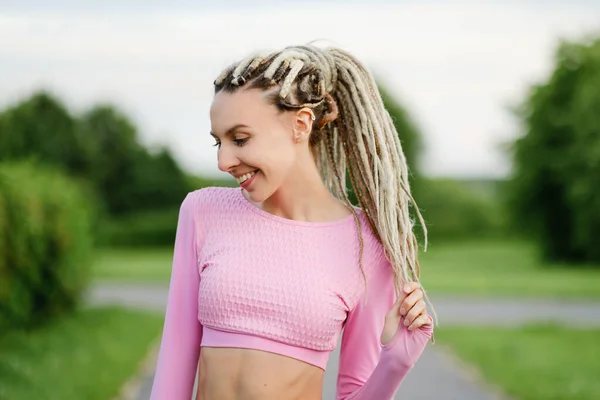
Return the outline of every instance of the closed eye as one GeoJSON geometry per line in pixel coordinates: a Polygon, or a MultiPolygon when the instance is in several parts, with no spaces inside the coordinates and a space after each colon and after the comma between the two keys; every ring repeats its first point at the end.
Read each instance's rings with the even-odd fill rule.
{"type": "MultiPolygon", "coordinates": [[[[236,145],[237,146],[241,147],[247,142],[248,138],[245,138],[241,139],[234,139],[232,140],[236,145]]],[[[222,142],[218,141],[214,144],[213,143],[213,147],[217,147],[220,148],[222,142]]]]}

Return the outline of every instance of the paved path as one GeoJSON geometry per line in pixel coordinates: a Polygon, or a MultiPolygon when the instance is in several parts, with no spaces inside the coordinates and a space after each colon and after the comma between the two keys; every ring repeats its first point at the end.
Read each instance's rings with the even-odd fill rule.
{"type": "MultiPolygon", "coordinates": [[[[574,326],[600,326],[600,302],[577,300],[534,299],[518,300],[511,298],[485,298],[437,297],[433,296],[432,301],[436,308],[441,326],[474,324],[513,326],[534,321],[553,321],[574,326]]],[[[403,383],[396,398],[415,400],[427,399],[462,400],[498,400],[503,398],[478,379],[476,375],[454,358],[438,343],[428,348],[403,383]]],[[[88,301],[92,304],[117,304],[164,312],[169,287],[162,285],[102,284],[93,286],[88,295],[88,301]]],[[[326,373],[323,396],[324,400],[334,399],[339,351],[339,345],[330,358],[326,373]]],[[[149,376],[146,380],[138,400],[148,400],[153,377],[149,376]]]]}

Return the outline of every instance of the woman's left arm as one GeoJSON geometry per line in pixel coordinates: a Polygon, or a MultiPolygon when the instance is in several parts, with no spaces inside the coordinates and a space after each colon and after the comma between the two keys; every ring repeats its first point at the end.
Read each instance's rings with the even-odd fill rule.
{"type": "Polygon", "coordinates": [[[419,285],[413,283],[405,285],[405,289],[398,299],[395,294],[391,266],[387,262],[376,267],[368,281],[368,290],[367,299],[362,298],[359,302],[348,314],[342,339],[339,372],[337,386],[337,400],[392,399],[406,376],[420,357],[433,333],[433,320],[427,313],[419,285]],[[407,320],[411,323],[407,326],[403,323],[407,320]]]}

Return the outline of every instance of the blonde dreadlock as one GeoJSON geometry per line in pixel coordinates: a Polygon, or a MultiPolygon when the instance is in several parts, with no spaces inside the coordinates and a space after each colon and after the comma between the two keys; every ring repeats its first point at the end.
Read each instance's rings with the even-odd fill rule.
{"type": "MultiPolygon", "coordinates": [[[[289,47],[271,54],[254,54],[224,70],[215,81],[215,93],[222,91],[233,92],[242,86],[271,91],[270,101],[282,111],[310,107],[316,115],[316,126],[310,136],[310,142],[317,165],[324,182],[334,196],[344,202],[353,213],[357,224],[360,245],[359,264],[364,277],[362,262],[363,245],[360,221],[348,198],[346,184],[346,171],[349,172],[351,185],[375,235],[381,243],[385,254],[392,265],[396,295],[400,296],[403,282],[419,282],[418,243],[413,230],[414,223],[409,215],[409,205],[413,206],[423,228],[425,239],[424,249],[427,249],[427,231],[417,205],[410,193],[407,164],[396,129],[389,114],[385,108],[374,78],[368,70],[350,54],[338,48],[323,49],[310,45],[289,47]]],[[[429,302],[424,289],[425,299],[429,302]]]]}

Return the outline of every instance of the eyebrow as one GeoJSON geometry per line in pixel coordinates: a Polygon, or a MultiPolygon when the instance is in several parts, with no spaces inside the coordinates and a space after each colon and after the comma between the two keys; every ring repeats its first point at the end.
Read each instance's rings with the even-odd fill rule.
{"type": "MultiPolygon", "coordinates": [[[[241,128],[248,128],[248,126],[240,123],[241,124],[237,124],[229,128],[225,133],[224,137],[230,136],[236,132],[234,131],[236,131],[241,128]]],[[[213,137],[218,138],[218,135],[217,135],[211,131],[210,133],[213,137]]]]}

